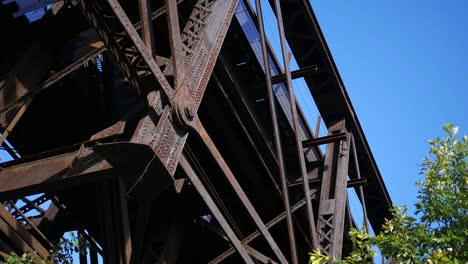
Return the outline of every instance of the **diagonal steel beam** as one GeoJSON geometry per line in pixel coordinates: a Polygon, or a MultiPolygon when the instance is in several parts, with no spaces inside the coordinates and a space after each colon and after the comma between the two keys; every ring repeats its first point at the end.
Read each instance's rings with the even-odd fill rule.
{"type": "MultiPolygon", "coordinates": [[[[250,255],[252,256],[262,263],[269,264],[277,264],[277,262],[276,262],[262,253],[247,244],[244,244],[244,246],[250,255]]],[[[227,237],[219,227],[215,225],[209,223],[202,219],[201,218],[200,223],[200,224],[207,229],[216,234],[223,239],[227,241],[229,241],[227,237]]]]}
{"type": "Polygon", "coordinates": [[[39,229],[21,210],[17,207],[14,201],[10,200],[9,202],[8,200],[9,205],[21,216],[21,219],[26,222],[29,227],[46,243],[48,247],[52,248],[54,246],[48,239],[39,229]]]}
{"type": "Polygon", "coordinates": [[[188,55],[185,59],[186,65],[189,65],[187,71],[187,79],[190,92],[194,105],[194,111],[197,111],[203,97],[207,85],[223,43],[228,29],[233,17],[238,0],[199,0],[194,9],[191,16],[192,21],[189,21],[183,33],[183,41],[188,55]],[[206,14],[205,18],[201,21],[195,18],[199,13],[206,14]],[[191,42],[189,41],[194,38],[200,40],[191,42]],[[196,29],[201,25],[203,30],[196,29]]]}
{"type": "Polygon", "coordinates": [[[182,155],[180,159],[180,164],[183,169],[195,188],[211,211],[218,222],[238,253],[240,254],[243,260],[247,263],[253,263],[253,261],[242,244],[241,243],[228,223],[203,185],[195,172],[192,167],[184,156],[182,155]]]}
{"type": "Polygon", "coordinates": [[[138,34],[135,26],[133,25],[117,0],[107,0],[107,5],[101,1],[80,0],[80,7],[83,13],[90,23],[95,27],[106,46],[112,54],[132,86],[141,92],[140,79],[138,68],[144,68],[146,73],[150,74],[156,79],[157,85],[160,87],[167,98],[172,98],[173,94],[173,90],[160,69],[152,55],[150,50],[145,44],[138,34]],[[122,28],[122,32],[114,28],[122,28]]]}
{"type": "Polygon", "coordinates": [[[173,90],[171,86],[170,86],[162,72],[159,68],[156,62],[151,53],[150,49],[144,45],[143,41],[138,34],[135,28],[128,17],[118,1],[116,0],[107,0],[112,10],[129,36],[133,43],[145,62],[148,66],[151,72],[156,78],[165,94],[168,98],[172,98],[173,90]]]}
{"type": "Polygon", "coordinates": [[[0,112],[5,112],[22,103],[24,103],[31,99],[36,95],[61,80],[68,75],[81,67],[83,64],[92,59],[106,50],[106,48],[102,42],[98,42],[93,45],[94,49],[87,53],[77,60],[53,75],[39,85],[35,88],[30,90],[29,92],[13,101],[3,105],[1,105],[0,112]]]}
{"type": "Polygon", "coordinates": [[[202,124],[199,119],[196,119],[194,128],[215,160],[233,189],[255,223],[260,232],[264,237],[272,250],[281,263],[288,263],[284,255],[279,247],[276,242],[271,235],[255,208],[235,177],[214,143],[202,124]]]}
{"type": "Polygon", "coordinates": [[[8,124],[7,126],[2,133],[2,134],[0,138],[0,145],[2,145],[8,136],[16,125],[31,103],[32,101],[32,99],[28,99],[20,108],[17,112],[13,118],[8,124]]]}
{"type": "Polygon", "coordinates": [[[0,204],[0,232],[7,235],[9,240],[19,249],[24,252],[35,252],[43,259],[47,259],[49,253],[47,249],[23,226],[0,204]]]}
{"type": "Polygon", "coordinates": [[[178,26],[175,20],[177,10],[172,2],[168,4],[168,14],[170,26],[172,57],[172,64],[167,67],[176,67],[176,82],[184,81],[181,85],[177,84],[175,97],[171,97],[172,105],[164,107],[161,102],[161,94],[154,92],[149,95],[149,103],[155,110],[156,114],[160,116],[158,123],[154,123],[155,118],[149,115],[140,121],[132,142],[150,144],[161,162],[166,168],[170,175],[174,175],[177,164],[188,134],[187,127],[191,125],[200,104],[229,25],[232,19],[237,2],[236,0],[199,0],[195,6],[191,16],[182,34],[181,39],[185,53],[185,70],[181,64],[182,55],[178,45],[178,26]],[[144,131],[152,130],[159,131],[149,137],[144,131]],[[176,115],[176,119],[171,117],[176,115]]]}
{"type": "MultiPolygon", "coordinates": [[[[208,263],[211,264],[215,264],[220,263],[225,259],[234,253],[235,251],[233,247],[231,247],[220,255],[208,263]]],[[[268,222],[265,226],[269,229],[273,227],[280,222],[286,218],[286,212],[283,212],[268,222]]],[[[261,235],[260,231],[257,230],[251,234],[241,241],[243,245],[244,244],[248,244],[249,243],[261,235]]],[[[291,206],[291,212],[294,212],[302,208],[306,203],[306,198],[305,198],[291,206]]]]}

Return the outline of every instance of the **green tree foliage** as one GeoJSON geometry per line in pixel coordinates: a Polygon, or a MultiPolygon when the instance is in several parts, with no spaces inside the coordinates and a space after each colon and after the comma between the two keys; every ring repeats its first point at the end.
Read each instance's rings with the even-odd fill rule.
{"type": "Polygon", "coordinates": [[[310,257],[309,264],[321,264],[328,263],[331,261],[335,264],[363,264],[372,263],[372,259],[376,254],[372,248],[371,235],[367,233],[365,227],[361,230],[353,229],[350,230],[349,235],[355,246],[353,252],[348,256],[341,260],[339,259],[332,259],[331,257],[323,255],[320,251],[316,251],[309,253],[310,257]]]}
{"type": "MultiPolygon", "coordinates": [[[[468,199],[468,169],[467,165],[468,155],[468,137],[465,135],[461,137],[457,135],[459,129],[450,124],[443,127],[448,136],[442,138],[438,138],[429,141],[430,148],[428,156],[423,161],[421,172],[425,179],[415,183],[418,187],[418,195],[415,205],[417,218],[407,215],[407,207],[393,207],[392,212],[393,219],[387,219],[382,227],[382,231],[376,237],[371,237],[363,231],[351,230],[350,235],[351,239],[356,245],[352,254],[342,260],[332,260],[336,263],[368,263],[373,253],[372,246],[378,247],[383,255],[392,258],[395,262],[412,264],[427,263],[468,263],[468,199]]],[[[310,256],[310,264],[319,264],[331,261],[331,259],[318,252],[312,252],[310,256]]]]}
{"type": "Polygon", "coordinates": [[[13,252],[5,261],[8,264],[43,264],[50,263],[69,264],[73,264],[73,254],[81,251],[79,250],[85,250],[89,247],[88,242],[84,239],[80,237],[76,237],[73,232],[69,233],[70,238],[62,237],[59,242],[56,246],[49,250],[50,256],[48,259],[44,260],[39,257],[36,252],[26,252],[20,256],[13,252]]]}

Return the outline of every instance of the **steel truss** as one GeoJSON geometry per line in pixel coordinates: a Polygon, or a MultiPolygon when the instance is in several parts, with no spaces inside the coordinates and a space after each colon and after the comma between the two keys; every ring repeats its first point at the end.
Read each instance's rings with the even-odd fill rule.
{"type": "MultiPolygon", "coordinates": [[[[318,131],[304,130],[305,117],[296,101],[292,79],[304,77],[309,81],[333,77],[322,59],[292,72],[289,66],[292,55],[285,42],[292,41],[290,25],[283,22],[283,9],[290,10],[291,6],[278,0],[271,1],[277,18],[283,62],[281,67],[274,57],[265,34],[261,0],[256,0],[256,20],[261,48],[264,81],[253,86],[267,87],[262,93],[267,95],[272,133],[273,151],[245,96],[231,76],[233,66],[222,53],[229,31],[239,27],[233,17],[239,0],[166,0],[164,4],[143,0],[133,4],[110,0],[79,0],[77,6],[97,37],[88,43],[88,50],[67,66],[43,79],[36,76],[30,87],[10,81],[16,76],[12,71],[1,83],[4,100],[0,100],[3,132],[0,143],[14,135],[16,127],[33,103],[40,100],[39,96],[101,54],[107,54],[119,68],[125,82],[142,103],[126,110],[124,115],[105,129],[96,132],[85,142],[20,158],[4,164],[0,173],[0,256],[5,257],[11,252],[35,251],[40,258],[47,259],[54,244],[64,232],[74,230],[90,245],[80,252],[80,263],[87,263],[87,253],[91,263],[98,263],[98,254],[107,263],[169,263],[184,262],[185,241],[195,241],[190,232],[203,230],[220,241],[218,253],[203,252],[199,259],[211,263],[228,262],[233,254],[246,263],[298,263],[308,256],[299,254],[319,248],[331,256],[341,257],[346,248],[346,230],[355,224],[347,205],[347,188],[356,188],[363,206],[364,222],[368,226],[366,202],[379,201],[384,211],[391,205],[389,198],[367,196],[363,185],[381,181],[378,170],[361,177],[362,161],[373,160],[357,121],[347,115],[354,110],[348,108],[327,118],[328,135],[320,138],[318,131]],[[267,177],[257,180],[274,186],[273,191],[265,193],[241,175],[242,167],[234,163],[228,148],[219,139],[210,121],[202,118],[211,105],[202,105],[205,99],[209,87],[218,89],[235,124],[239,125],[249,148],[267,177]],[[284,109],[278,109],[278,100],[273,89],[275,84],[284,84],[288,91],[290,122],[285,117],[284,109]],[[273,63],[284,70],[274,77],[270,71],[273,63]],[[272,211],[258,203],[262,200],[272,200],[272,211]],[[15,98],[6,96],[8,91],[17,91],[15,98]],[[320,145],[326,145],[326,155],[321,154],[320,145]],[[43,193],[32,200],[28,195],[43,193]],[[85,213],[87,206],[96,211],[85,213]],[[313,150],[315,161],[308,155],[313,150]]],[[[309,11],[308,1],[300,3],[306,7],[295,12],[309,11]]],[[[44,58],[43,66],[48,69],[53,64],[44,58]]],[[[383,220],[372,215],[371,224],[383,220]]],[[[305,12],[309,19],[315,22],[313,14],[305,12]]],[[[386,194],[385,186],[379,186],[379,192],[386,194]]],[[[247,2],[251,16],[255,14],[247,2]]],[[[370,165],[364,163],[366,172],[370,165]]]]}

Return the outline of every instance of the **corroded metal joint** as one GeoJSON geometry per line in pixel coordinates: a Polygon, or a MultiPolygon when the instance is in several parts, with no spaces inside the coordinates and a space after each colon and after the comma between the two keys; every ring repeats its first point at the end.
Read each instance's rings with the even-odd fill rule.
{"type": "Polygon", "coordinates": [[[196,115],[196,112],[192,98],[183,90],[175,95],[174,99],[173,108],[173,115],[176,122],[179,127],[186,129],[193,126],[193,121],[196,115]]]}

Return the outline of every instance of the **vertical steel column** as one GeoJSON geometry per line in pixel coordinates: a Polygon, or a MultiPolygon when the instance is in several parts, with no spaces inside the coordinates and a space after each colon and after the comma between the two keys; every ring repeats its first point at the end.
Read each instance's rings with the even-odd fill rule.
{"type": "Polygon", "coordinates": [[[174,89],[176,90],[182,87],[182,83],[184,79],[185,75],[184,55],[182,49],[183,43],[181,39],[179,20],[178,16],[177,3],[173,0],[166,0],[168,26],[170,47],[171,51],[171,58],[173,70],[174,78],[174,89]]]}
{"type": "MultiPolygon", "coordinates": [[[[370,232],[368,229],[368,218],[367,214],[366,203],[364,197],[364,193],[362,185],[359,185],[359,195],[360,197],[363,210],[363,224],[366,228],[366,232],[370,232]]],[[[358,179],[361,179],[360,171],[359,166],[356,148],[355,144],[354,137],[355,136],[351,135],[351,145],[354,158],[354,163],[357,174],[358,179]]]]}
{"type": "Polygon", "coordinates": [[[276,153],[278,158],[281,186],[283,197],[283,201],[285,209],[287,226],[290,244],[290,249],[293,263],[297,264],[297,252],[295,240],[294,230],[289,198],[288,186],[284,162],[281,141],[279,133],[279,126],[277,120],[275,100],[271,78],[271,74],[266,43],[266,38],[264,28],[262,10],[260,0],[256,0],[257,22],[259,30],[265,74],[266,78],[266,83],[268,94],[268,98],[273,128],[273,134],[275,142],[276,153]]]}
{"type": "Polygon", "coordinates": [[[115,222],[112,216],[112,207],[110,201],[109,191],[107,185],[110,183],[106,182],[100,184],[96,186],[97,200],[98,205],[97,210],[99,221],[99,227],[103,233],[102,244],[101,243],[103,253],[102,256],[104,264],[120,263],[116,257],[116,244],[113,227],[115,222]]]}
{"type": "Polygon", "coordinates": [[[319,115],[318,114],[316,127],[315,134],[315,138],[318,138],[319,136],[320,129],[321,125],[321,116],[319,115]]]}
{"type": "Polygon", "coordinates": [[[117,178],[100,184],[101,185],[96,186],[98,201],[98,215],[100,219],[99,225],[103,233],[103,238],[102,247],[103,255],[102,255],[104,264],[109,263],[130,264],[131,248],[131,241],[128,214],[126,192],[120,178],[116,177],[117,178]]]}
{"type": "MultiPolygon", "coordinates": [[[[287,49],[281,8],[279,0],[275,0],[275,7],[280,38],[284,68],[286,79],[286,85],[288,90],[294,130],[295,132],[296,149],[299,160],[304,193],[305,197],[310,197],[309,183],[305,166],[305,162],[304,153],[301,140],[299,138],[299,134],[300,128],[297,111],[295,95],[292,85],[292,79],[290,69],[289,67],[291,56],[287,49]]],[[[310,198],[306,200],[306,205],[308,222],[313,249],[317,249],[317,237],[313,209],[311,200],[310,198]]]]}
{"type": "MultiPolygon", "coordinates": [[[[346,137],[343,139],[336,140],[328,144],[325,159],[324,171],[322,179],[319,212],[317,226],[317,230],[319,237],[319,245],[325,254],[339,259],[341,257],[343,238],[345,213],[347,197],[347,184],[346,180],[348,172],[349,158],[350,133],[346,133],[346,137]]],[[[339,132],[346,132],[345,124],[344,120],[329,128],[329,135],[339,132]]]]}
{"type": "Polygon", "coordinates": [[[128,215],[127,194],[125,185],[121,177],[117,177],[114,189],[116,190],[115,193],[116,218],[119,219],[119,224],[118,228],[120,231],[120,236],[119,241],[121,241],[120,246],[121,256],[123,263],[129,264],[131,258],[132,252],[132,248],[130,226],[130,220],[128,215]]]}
{"type": "Polygon", "coordinates": [[[140,17],[141,23],[141,34],[143,41],[146,46],[150,51],[153,58],[156,54],[155,49],[155,45],[153,32],[153,28],[151,14],[151,9],[150,0],[138,0],[140,17]]]}
{"type": "Polygon", "coordinates": [[[96,264],[100,263],[98,261],[98,255],[96,249],[94,247],[90,247],[90,264],[96,264]]]}
{"type": "Polygon", "coordinates": [[[84,231],[83,230],[79,230],[77,231],[79,240],[78,239],[79,245],[79,263],[82,264],[87,264],[87,251],[86,244],[82,242],[85,238],[83,234],[84,231]]]}

